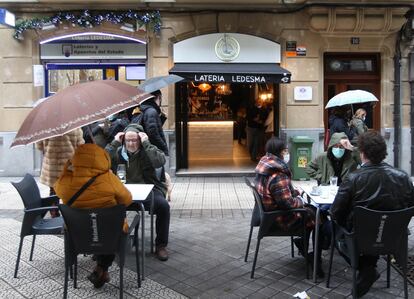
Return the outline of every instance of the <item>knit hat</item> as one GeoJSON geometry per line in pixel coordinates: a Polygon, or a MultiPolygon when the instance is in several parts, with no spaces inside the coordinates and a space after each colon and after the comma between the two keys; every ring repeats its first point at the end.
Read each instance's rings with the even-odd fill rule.
{"type": "Polygon", "coordinates": [[[134,132],[138,133],[140,132],[144,132],[144,130],[142,126],[134,123],[135,124],[130,124],[124,129],[124,133],[131,131],[134,132]]]}

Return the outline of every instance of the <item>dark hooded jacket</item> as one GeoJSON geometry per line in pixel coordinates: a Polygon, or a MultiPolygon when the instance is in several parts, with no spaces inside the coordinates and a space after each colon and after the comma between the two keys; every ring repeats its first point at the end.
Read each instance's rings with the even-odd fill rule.
{"type": "Polygon", "coordinates": [[[161,110],[159,106],[155,102],[153,98],[150,98],[142,103],[139,107],[141,111],[142,115],[139,123],[144,129],[149,138],[149,141],[159,149],[163,151],[165,155],[168,155],[168,148],[165,136],[162,128],[163,122],[161,119],[161,110]]]}
{"type": "MultiPolygon", "coordinates": [[[[106,146],[105,150],[110,154],[112,162],[112,170],[115,174],[118,164],[126,164],[126,183],[139,183],[154,184],[155,188],[161,191],[165,196],[167,189],[165,183],[160,181],[157,177],[155,169],[163,167],[166,161],[164,153],[147,140],[141,143],[141,148],[136,152],[132,154],[128,153],[125,148],[124,145],[115,140],[106,146]]],[[[139,132],[143,132],[143,128],[136,124],[129,124],[124,132],[130,131],[139,132]]]]}
{"type": "Polygon", "coordinates": [[[337,115],[331,115],[328,120],[330,132],[331,137],[334,133],[338,133],[342,132],[346,134],[349,140],[353,140],[355,133],[354,128],[349,126],[346,119],[337,115]]]}
{"type": "MultiPolygon", "coordinates": [[[[293,188],[291,182],[291,172],[289,169],[287,164],[280,158],[270,153],[268,153],[261,158],[255,170],[256,174],[255,182],[256,188],[262,199],[263,206],[265,211],[286,210],[303,207],[302,199],[299,196],[298,191],[293,188]]],[[[275,221],[281,228],[288,229],[299,223],[301,216],[299,213],[292,213],[287,216],[280,216],[276,217],[275,221]]],[[[310,217],[309,216],[307,226],[312,228],[314,225],[314,218],[310,217]]]]}

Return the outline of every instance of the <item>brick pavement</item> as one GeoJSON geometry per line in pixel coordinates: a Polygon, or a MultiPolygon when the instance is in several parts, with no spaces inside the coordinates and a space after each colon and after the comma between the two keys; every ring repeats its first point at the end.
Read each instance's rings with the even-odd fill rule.
{"type": "MultiPolygon", "coordinates": [[[[305,278],[305,266],[302,256],[290,257],[290,243],[288,238],[265,238],[262,242],[255,275],[255,279],[249,279],[255,245],[254,234],[248,263],[243,261],[253,203],[252,195],[243,182],[243,178],[173,178],[174,186],[171,205],[170,258],[167,262],[160,262],[148,253],[146,255],[146,279],[141,290],[136,289],[134,282],[134,261],[132,251],[127,255],[126,298],[291,298],[296,292],[305,290],[311,298],[346,298],[350,296],[351,280],[350,270],[340,256],[335,256],[332,280],[332,288],[326,289],[324,280],[316,284],[305,278]]],[[[18,232],[22,215],[20,199],[9,183],[10,178],[0,178],[0,224],[2,228],[0,232],[0,298],[47,298],[60,296],[62,288],[63,270],[63,243],[55,237],[42,236],[38,238],[33,262],[27,262],[27,253],[29,246],[27,240],[19,279],[12,278],[18,242],[18,232]],[[53,261],[45,260],[45,256],[53,256],[53,261]]],[[[70,298],[87,298],[91,297],[106,298],[117,297],[117,284],[118,274],[115,267],[112,268],[112,282],[100,290],[93,290],[85,279],[87,270],[91,268],[90,258],[82,258],[80,276],[83,280],[79,290],[70,289],[70,298]]],[[[381,259],[378,266],[383,275],[374,285],[372,290],[365,298],[400,298],[402,294],[402,278],[392,269],[391,275],[391,289],[385,288],[385,262],[381,259]]],[[[413,250],[414,240],[410,236],[410,249],[413,250]]],[[[323,268],[327,269],[327,256],[325,255],[323,268]]],[[[41,186],[42,193],[47,194],[47,187],[41,186]]],[[[409,293],[414,295],[414,288],[410,286],[409,293]]]]}

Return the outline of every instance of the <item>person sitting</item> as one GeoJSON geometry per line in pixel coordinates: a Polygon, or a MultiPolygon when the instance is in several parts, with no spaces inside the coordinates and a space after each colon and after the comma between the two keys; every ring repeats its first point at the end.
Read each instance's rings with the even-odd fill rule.
{"type": "MultiPolygon", "coordinates": [[[[414,205],[414,189],[413,184],[409,176],[404,172],[394,168],[383,161],[387,154],[385,139],[377,132],[371,131],[361,134],[358,138],[358,146],[362,163],[361,168],[350,174],[343,182],[339,188],[336,196],[330,210],[332,216],[339,224],[348,230],[352,232],[353,210],[354,206],[363,206],[371,209],[389,211],[402,209],[410,207],[414,205]]],[[[367,293],[372,285],[380,276],[376,269],[378,256],[366,255],[359,256],[356,294],[358,298],[367,293]]],[[[342,254],[349,263],[347,257],[347,252],[342,252],[342,254]]]]}
{"type": "MultiPolygon", "coordinates": [[[[256,175],[255,180],[255,186],[262,199],[263,206],[265,211],[286,210],[305,207],[308,211],[307,225],[307,239],[309,239],[310,233],[314,228],[315,224],[315,212],[313,207],[304,205],[300,196],[304,192],[299,189],[294,189],[291,183],[291,172],[288,166],[289,156],[288,149],[284,141],[275,137],[271,137],[267,142],[265,146],[266,153],[260,160],[255,170],[256,175]]],[[[301,219],[301,214],[293,213],[288,216],[275,218],[275,226],[287,230],[291,230],[300,229],[302,224],[301,219]]],[[[320,278],[324,276],[321,257],[322,249],[320,245],[317,256],[317,274],[320,278]]],[[[295,244],[303,256],[303,240],[300,238],[296,238],[295,244]]],[[[313,267],[313,252],[308,254],[308,262],[313,267]]],[[[322,232],[320,233],[319,243],[324,237],[322,232]]]]}
{"type": "MultiPolygon", "coordinates": [[[[56,193],[66,205],[73,195],[78,192],[81,187],[93,177],[97,176],[96,180],[86,189],[81,193],[71,206],[76,208],[85,209],[102,208],[111,207],[120,204],[128,206],[132,203],[132,195],[128,190],[111,171],[111,160],[107,152],[96,144],[83,144],[77,148],[72,158],[65,165],[63,171],[54,186],[56,193]]],[[[88,278],[93,284],[95,288],[100,288],[106,283],[110,281],[108,270],[114,259],[115,255],[96,255],[97,264],[95,268],[88,278]]],[[[127,232],[127,226],[124,226],[125,232],[127,232]]]]}
{"type": "MultiPolygon", "coordinates": [[[[110,155],[112,160],[112,169],[115,174],[118,164],[126,164],[126,183],[139,183],[154,184],[154,188],[150,196],[154,195],[154,212],[156,215],[156,237],[155,241],[156,247],[156,254],[159,260],[164,261],[168,260],[168,253],[166,249],[168,242],[170,215],[170,207],[166,199],[167,189],[165,183],[159,180],[156,175],[156,168],[162,167],[165,163],[165,156],[163,152],[150,142],[146,133],[144,133],[142,126],[135,124],[131,124],[126,127],[124,131],[117,134],[114,139],[106,148],[110,155]]],[[[147,201],[143,204],[146,210],[150,209],[151,202],[147,201]]],[[[138,203],[133,203],[130,208],[139,210],[138,203]]]]}
{"type": "Polygon", "coordinates": [[[331,177],[335,176],[338,177],[338,185],[340,185],[344,178],[351,172],[357,169],[359,163],[359,159],[353,151],[357,152],[356,148],[352,146],[345,133],[334,133],[331,137],[327,151],[320,154],[314,160],[310,162],[304,170],[312,178],[317,180],[319,184],[328,185],[331,177]]]}

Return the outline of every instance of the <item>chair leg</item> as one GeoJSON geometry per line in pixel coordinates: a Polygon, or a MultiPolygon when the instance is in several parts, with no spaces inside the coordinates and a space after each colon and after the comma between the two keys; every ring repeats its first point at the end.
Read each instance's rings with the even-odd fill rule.
{"type": "Polygon", "coordinates": [[[408,292],[407,275],[407,262],[408,264],[407,257],[407,253],[405,253],[405,257],[406,258],[402,259],[402,267],[404,283],[404,295],[405,299],[408,299],[408,292]]]}
{"type": "Polygon", "coordinates": [[[15,267],[14,278],[17,278],[17,276],[19,265],[20,260],[21,256],[22,247],[23,245],[23,241],[24,237],[21,237],[20,240],[18,252],[16,263],[15,267]]]}
{"type": "Polygon", "coordinates": [[[291,257],[294,258],[294,249],[293,240],[293,236],[291,236],[291,257]]]}
{"type": "Polygon", "coordinates": [[[390,255],[387,255],[387,288],[390,288],[390,266],[391,260],[390,255]]]}
{"type": "Polygon", "coordinates": [[[144,250],[145,244],[145,234],[144,236],[145,230],[145,210],[143,204],[140,204],[141,214],[141,258],[142,280],[145,280],[145,254],[144,250]]]}
{"type": "Polygon", "coordinates": [[[138,288],[142,287],[141,286],[141,275],[139,259],[138,246],[139,242],[138,241],[138,227],[135,227],[134,232],[134,236],[135,252],[136,264],[137,274],[137,278],[138,288]]]}
{"type": "Polygon", "coordinates": [[[245,258],[244,261],[247,262],[248,255],[250,247],[251,239],[253,230],[253,226],[251,226],[250,229],[248,240],[247,246],[245,254],[245,258]]]}
{"type": "Polygon", "coordinates": [[[150,208],[150,215],[151,221],[150,226],[150,235],[151,247],[150,252],[153,253],[154,253],[154,192],[152,192],[152,198],[150,208]]]}
{"type": "Polygon", "coordinates": [[[120,299],[124,298],[123,297],[123,269],[124,267],[121,262],[120,267],[120,299]]]}
{"type": "Polygon", "coordinates": [[[258,237],[257,242],[254,258],[251,272],[251,278],[254,278],[255,266],[256,266],[257,258],[259,250],[260,244],[261,239],[259,238],[258,237]]]}
{"type": "Polygon", "coordinates": [[[352,292],[353,298],[356,299],[357,297],[356,292],[357,286],[356,271],[357,271],[356,267],[352,267],[352,272],[353,270],[352,277],[352,285],[353,283],[352,292]]]}
{"type": "Polygon", "coordinates": [[[77,256],[76,254],[74,261],[74,279],[73,277],[74,283],[74,287],[76,290],[77,286],[77,277],[78,269],[77,256]]]}
{"type": "Polygon", "coordinates": [[[335,233],[334,229],[335,229],[333,222],[332,224],[332,231],[331,242],[331,246],[329,262],[328,274],[326,283],[326,287],[329,288],[331,274],[332,268],[333,257],[334,253],[335,241],[335,233]]]}
{"type": "Polygon", "coordinates": [[[33,257],[34,247],[35,245],[36,235],[33,235],[32,243],[31,247],[30,258],[29,256],[29,261],[32,261],[33,257]]]}
{"type": "Polygon", "coordinates": [[[64,285],[63,298],[66,299],[67,297],[68,282],[69,270],[70,266],[69,266],[67,261],[65,259],[65,270],[64,285]]]}

